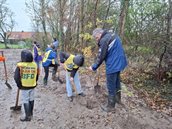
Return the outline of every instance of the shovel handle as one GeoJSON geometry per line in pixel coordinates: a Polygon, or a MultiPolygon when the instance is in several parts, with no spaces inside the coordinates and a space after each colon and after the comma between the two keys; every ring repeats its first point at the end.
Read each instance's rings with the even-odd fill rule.
{"type": "Polygon", "coordinates": [[[100,74],[100,72],[98,70],[96,74],[97,78],[97,86],[99,84],[100,74]]]}
{"type": "Polygon", "coordinates": [[[19,96],[20,89],[18,87],[16,99],[16,103],[15,106],[17,107],[18,106],[19,96]]]}
{"type": "MultiPolygon", "coordinates": [[[[6,65],[5,61],[3,61],[5,73],[6,82],[7,80],[7,72],[6,65]]],[[[3,51],[1,51],[3,58],[4,56],[3,51]]]]}

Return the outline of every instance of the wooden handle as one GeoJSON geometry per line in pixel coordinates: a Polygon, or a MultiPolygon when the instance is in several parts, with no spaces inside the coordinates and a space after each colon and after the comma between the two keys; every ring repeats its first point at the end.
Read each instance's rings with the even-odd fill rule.
{"type": "MultiPolygon", "coordinates": [[[[7,72],[6,65],[5,61],[3,61],[5,73],[6,82],[7,80],[7,72]]],[[[1,52],[3,57],[4,57],[4,54],[2,50],[1,52]]]]}
{"type": "Polygon", "coordinates": [[[20,89],[18,87],[16,99],[16,103],[15,106],[17,107],[18,106],[19,96],[20,89]]]}

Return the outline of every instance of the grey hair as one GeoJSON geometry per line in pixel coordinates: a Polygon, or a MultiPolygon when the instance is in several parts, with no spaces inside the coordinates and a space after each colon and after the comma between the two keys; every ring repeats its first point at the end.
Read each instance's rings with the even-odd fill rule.
{"type": "Polygon", "coordinates": [[[94,37],[98,34],[102,34],[104,30],[101,28],[97,28],[93,30],[92,36],[94,37]]]}

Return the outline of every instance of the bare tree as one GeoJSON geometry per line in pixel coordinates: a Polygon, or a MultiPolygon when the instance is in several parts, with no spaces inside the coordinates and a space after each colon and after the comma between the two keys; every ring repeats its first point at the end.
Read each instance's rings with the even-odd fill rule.
{"type": "Polygon", "coordinates": [[[47,14],[48,10],[47,12],[49,2],[51,1],[49,0],[37,0],[39,1],[30,0],[30,2],[26,3],[26,8],[27,6],[28,12],[29,12],[32,19],[33,23],[35,26],[36,28],[37,26],[36,30],[37,32],[42,31],[44,32],[44,35],[42,36],[43,46],[45,47],[48,42],[47,24],[47,14]]]}
{"type": "Polygon", "coordinates": [[[14,27],[15,23],[15,22],[13,18],[14,13],[12,12],[11,11],[6,5],[6,0],[0,0],[0,35],[3,40],[5,44],[5,48],[8,48],[7,43],[7,41],[10,35],[10,31],[11,33],[14,27]],[[8,31],[8,35],[7,33],[8,31]]]}

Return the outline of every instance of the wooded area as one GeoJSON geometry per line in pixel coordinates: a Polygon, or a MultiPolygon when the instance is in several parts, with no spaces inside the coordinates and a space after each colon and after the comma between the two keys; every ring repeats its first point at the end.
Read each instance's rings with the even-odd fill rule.
{"type": "MultiPolygon", "coordinates": [[[[133,86],[138,89],[145,89],[142,93],[148,97],[154,96],[153,101],[149,102],[150,106],[161,105],[162,103],[171,101],[172,97],[172,89],[171,85],[172,81],[172,0],[101,0],[31,0],[26,3],[27,9],[33,22],[33,28],[35,32],[44,32],[44,36],[37,41],[41,42],[43,47],[50,43],[52,39],[48,39],[47,32],[51,33],[52,37],[56,37],[60,42],[60,46],[61,50],[72,51],[72,53],[81,52],[86,49],[90,48],[91,52],[95,53],[94,49],[96,45],[91,35],[94,28],[99,27],[113,31],[119,34],[123,42],[129,62],[129,67],[125,72],[123,78],[124,82],[133,86]],[[151,93],[151,95],[147,94],[151,93]]],[[[5,35],[7,30],[13,29],[13,22],[7,25],[6,21],[8,9],[3,8],[5,0],[1,0],[0,7],[0,15],[1,19],[0,24],[0,34],[4,41],[9,38],[5,35]],[[6,27],[10,27],[10,29],[6,29],[6,27]]]]}

